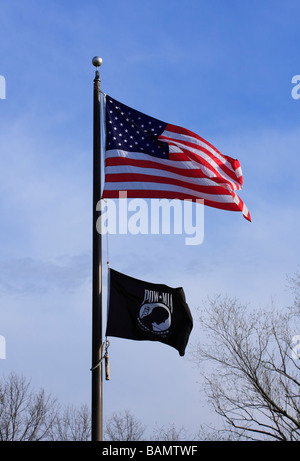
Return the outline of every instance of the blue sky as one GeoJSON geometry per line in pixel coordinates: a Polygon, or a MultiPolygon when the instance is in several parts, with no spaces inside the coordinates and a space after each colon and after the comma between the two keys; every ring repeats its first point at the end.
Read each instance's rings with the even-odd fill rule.
{"type": "Polygon", "coordinates": [[[300,101],[291,98],[292,76],[300,74],[299,53],[299,3],[295,1],[153,0],[79,1],[0,0],[1,19],[0,44],[0,74],[6,79],[6,99],[0,99],[0,334],[6,338],[6,359],[0,361],[0,375],[15,370],[30,378],[36,387],[42,386],[64,403],[90,403],[91,327],[92,106],[94,68],[90,61],[95,54],[102,57],[101,90],[126,104],[162,120],[188,128],[211,142],[223,153],[239,159],[244,174],[244,187],[240,194],[250,211],[253,223],[248,223],[240,214],[205,207],[204,240],[198,247],[185,245],[183,236],[119,235],[108,237],[110,267],[135,277],[172,286],[183,286],[195,323],[185,358],[180,358],[175,350],[161,344],[111,339],[111,381],[104,384],[105,414],[128,408],[151,429],[156,424],[185,425],[191,433],[214,416],[209,414],[198,371],[189,360],[189,347],[201,337],[197,322],[197,310],[208,296],[220,293],[236,296],[256,307],[269,305],[272,298],[277,306],[291,302],[285,277],[298,269],[300,101]]]}

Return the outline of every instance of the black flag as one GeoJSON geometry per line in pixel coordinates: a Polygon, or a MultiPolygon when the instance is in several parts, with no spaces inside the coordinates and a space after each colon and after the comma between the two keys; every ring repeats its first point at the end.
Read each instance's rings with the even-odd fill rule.
{"type": "Polygon", "coordinates": [[[108,314],[106,336],[111,336],[136,340],[142,340],[159,341],[173,347],[178,350],[179,354],[183,356],[193,325],[193,321],[190,310],[186,302],[184,292],[182,288],[171,288],[163,284],[155,284],[136,279],[109,268],[109,291],[108,314]]]}

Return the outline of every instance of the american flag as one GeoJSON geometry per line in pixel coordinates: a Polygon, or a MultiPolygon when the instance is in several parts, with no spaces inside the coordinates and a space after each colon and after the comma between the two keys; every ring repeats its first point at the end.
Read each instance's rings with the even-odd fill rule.
{"type": "Polygon", "coordinates": [[[241,199],[237,196],[236,191],[242,189],[243,177],[239,161],[228,156],[223,155],[211,144],[196,134],[184,128],[163,122],[157,119],[142,113],[119,102],[108,95],[104,95],[105,109],[106,143],[105,166],[105,182],[102,198],[119,198],[119,192],[126,191],[128,198],[160,198],[190,200],[203,199],[205,205],[231,211],[241,211],[246,219],[251,221],[250,214],[246,206],[241,199]]]}

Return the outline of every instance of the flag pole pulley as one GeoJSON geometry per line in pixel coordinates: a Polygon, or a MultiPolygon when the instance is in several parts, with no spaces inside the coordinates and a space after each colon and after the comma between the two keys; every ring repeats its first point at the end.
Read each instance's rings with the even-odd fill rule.
{"type": "Polygon", "coordinates": [[[100,118],[101,108],[100,85],[100,77],[98,69],[102,63],[102,59],[97,56],[92,59],[92,64],[96,67],[94,83],[93,108],[93,229],[92,234],[93,238],[92,257],[93,264],[92,269],[92,369],[92,397],[91,414],[91,437],[92,441],[103,441],[103,397],[102,386],[103,382],[102,373],[102,363],[101,359],[102,351],[102,243],[101,234],[97,232],[96,223],[100,216],[96,209],[97,204],[101,198],[101,135],[100,118]],[[99,366],[96,365],[100,362],[99,366]]]}

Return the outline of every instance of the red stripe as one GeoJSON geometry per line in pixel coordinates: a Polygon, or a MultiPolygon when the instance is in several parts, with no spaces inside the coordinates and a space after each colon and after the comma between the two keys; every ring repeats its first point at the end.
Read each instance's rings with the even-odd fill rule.
{"type": "MultiPolygon", "coordinates": [[[[127,190],[127,198],[151,198],[160,199],[164,198],[169,199],[190,200],[196,202],[197,198],[195,196],[183,193],[175,193],[171,191],[149,190],[127,190]]],[[[208,200],[204,200],[204,205],[229,211],[242,211],[243,206],[241,200],[241,206],[234,203],[215,202],[208,200]]],[[[114,198],[119,199],[119,192],[123,190],[118,191],[114,190],[104,190],[102,197],[103,199],[114,198]]],[[[197,199],[200,200],[200,198],[197,199]]]]}
{"type": "Polygon", "coordinates": [[[195,133],[190,131],[190,130],[177,126],[171,124],[167,124],[165,131],[168,131],[193,137],[199,140],[207,145],[211,148],[217,153],[222,156],[224,155],[210,143],[206,140],[195,133]]]}
{"type": "MultiPolygon", "coordinates": [[[[234,171],[224,164],[221,160],[217,158],[208,151],[201,147],[188,142],[180,141],[180,143],[186,146],[190,146],[208,155],[218,166],[222,171],[225,174],[229,177],[236,183],[242,184],[242,176],[238,177],[234,171]]],[[[199,164],[203,165],[209,169],[214,174],[220,177],[222,176],[215,166],[211,165],[208,160],[197,154],[187,149],[186,149],[180,144],[179,148],[183,150],[181,159],[183,159],[183,154],[185,159],[191,159],[199,164]]],[[[176,140],[171,140],[171,138],[164,138],[165,140],[169,140],[168,144],[177,146],[176,140]]],[[[180,154],[175,153],[172,160],[176,158],[176,156],[178,160],[180,154]]],[[[228,181],[225,177],[223,181],[228,181]]]]}
{"type": "MultiPolygon", "coordinates": [[[[240,182],[240,177],[237,177],[236,173],[222,162],[221,160],[215,157],[210,153],[208,153],[208,154],[213,161],[217,164],[222,171],[224,173],[228,176],[235,182],[241,183],[240,182]]],[[[196,161],[200,162],[198,163],[203,163],[207,166],[214,172],[219,175],[221,174],[215,169],[217,168],[212,165],[206,160],[194,153],[189,151],[190,150],[184,150],[185,153],[196,161]]],[[[200,150],[204,152],[204,149],[200,148],[197,146],[199,151],[200,150]]],[[[188,142],[184,144],[188,145],[188,142]]]]}
{"type": "Polygon", "coordinates": [[[105,182],[142,182],[146,183],[148,182],[162,184],[166,184],[175,185],[187,188],[202,193],[221,195],[232,195],[230,191],[219,186],[211,186],[199,185],[192,183],[187,182],[169,177],[161,177],[153,175],[148,175],[132,173],[122,173],[118,174],[106,174],[105,182]]]}
{"type": "MultiPolygon", "coordinates": [[[[188,141],[182,140],[177,140],[177,139],[165,136],[160,136],[159,139],[167,141],[168,143],[172,145],[172,141],[176,145],[180,143],[198,150],[208,155],[224,172],[226,174],[236,182],[242,185],[242,176],[237,177],[235,170],[240,167],[239,161],[228,156],[225,156],[218,151],[214,146],[199,136],[192,132],[186,129],[172,125],[167,125],[165,131],[170,131],[179,134],[181,134],[196,138],[197,139],[204,143],[216,152],[220,156],[226,161],[230,163],[231,169],[226,165],[216,156],[212,152],[208,150],[203,147],[188,141]]],[[[207,165],[207,161],[201,157],[197,159],[193,157],[193,159],[201,163],[203,161],[207,165]]],[[[187,155],[190,156],[195,156],[197,154],[184,150],[187,155]]],[[[210,166],[210,170],[215,167],[210,166]]]]}
{"type": "MultiPolygon", "coordinates": [[[[200,165],[204,166],[212,172],[216,177],[221,178],[222,178],[223,182],[229,183],[229,180],[228,180],[213,166],[206,160],[194,153],[190,151],[184,150],[184,153],[191,159],[200,165]]],[[[224,170],[227,170],[226,173],[233,181],[235,183],[236,183],[238,178],[236,176],[232,171],[228,170],[228,168],[224,168],[224,165],[220,166],[220,168],[224,174],[224,170]]]]}
{"type": "MultiPolygon", "coordinates": [[[[206,154],[207,155],[219,165],[221,165],[225,166],[224,163],[227,159],[225,159],[223,155],[219,153],[219,155],[223,157],[225,161],[221,162],[223,161],[217,157],[209,150],[204,147],[190,141],[170,137],[163,135],[159,136],[159,139],[165,141],[169,144],[172,144],[172,141],[175,145],[180,144],[179,143],[192,148],[196,150],[198,150],[206,154]]],[[[182,146],[177,146],[180,147],[182,146]]]]}
{"type": "MultiPolygon", "coordinates": [[[[189,177],[194,177],[205,178],[209,179],[206,174],[204,174],[200,168],[182,168],[174,167],[170,165],[166,165],[165,163],[161,163],[150,161],[137,159],[133,159],[126,157],[111,157],[106,159],[106,166],[117,166],[124,165],[143,168],[147,169],[148,168],[157,169],[165,171],[169,171],[181,175],[189,177]]],[[[180,160],[190,161],[191,160],[185,158],[180,160]]]]}

